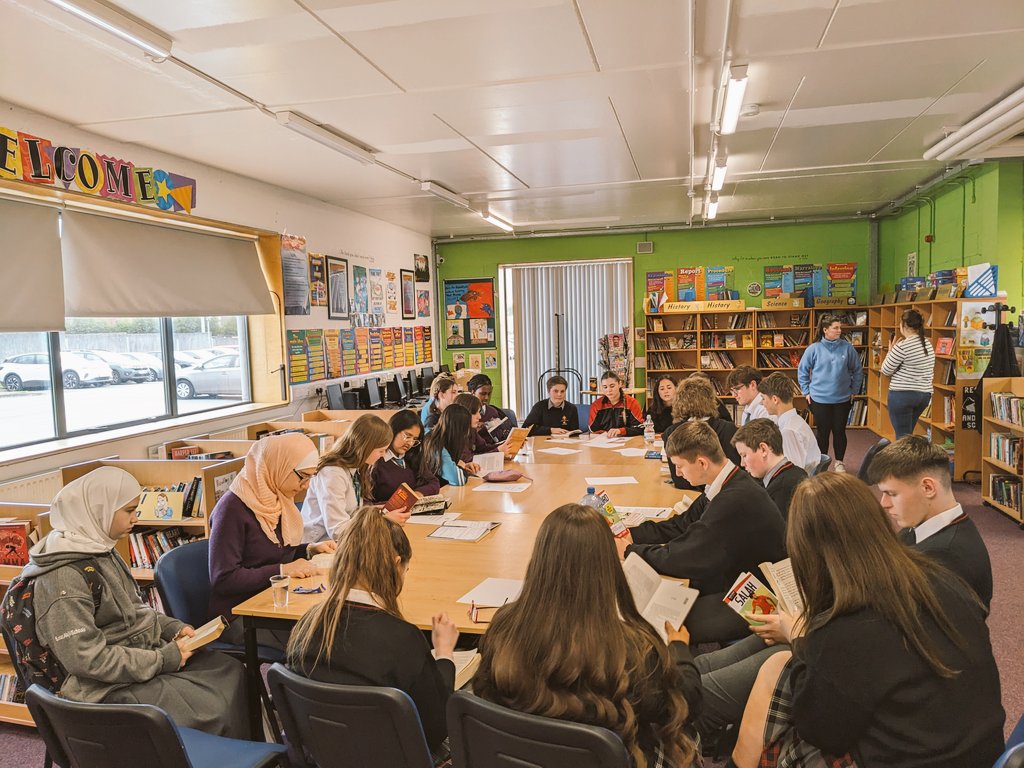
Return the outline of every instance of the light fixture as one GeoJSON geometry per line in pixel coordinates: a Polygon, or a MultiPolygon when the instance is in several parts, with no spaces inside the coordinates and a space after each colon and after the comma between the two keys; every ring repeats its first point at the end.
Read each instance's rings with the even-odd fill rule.
{"type": "Polygon", "coordinates": [[[297,113],[289,111],[276,112],[276,119],[279,124],[313,140],[322,145],[349,157],[365,165],[375,164],[375,156],[373,152],[362,147],[334,132],[317,124],[297,113]]]}
{"type": "Polygon", "coordinates": [[[706,220],[712,220],[716,218],[719,204],[719,197],[717,193],[712,193],[706,206],[706,210],[704,218],[706,220]]]}
{"type": "Polygon", "coordinates": [[[717,192],[723,188],[727,170],[727,157],[722,156],[717,159],[712,175],[711,190],[717,192]]]}
{"type": "Polygon", "coordinates": [[[720,134],[729,135],[735,133],[737,125],[743,106],[743,101],[748,80],[746,64],[741,66],[733,66],[728,69],[724,106],[720,123],[720,134]]]}
{"type": "Polygon", "coordinates": [[[1020,123],[1024,121],[1024,86],[985,111],[924,152],[923,159],[944,161],[963,156],[975,150],[980,152],[1005,139],[1020,133],[1020,123]]]}
{"type": "Polygon", "coordinates": [[[490,213],[488,209],[484,208],[480,213],[480,216],[489,223],[507,232],[512,233],[514,230],[513,225],[495,215],[490,213]]]}
{"type": "Polygon", "coordinates": [[[421,190],[427,192],[452,204],[465,209],[470,209],[471,205],[468,199],[432,181],[425,181],[421,183],[421,190]]]}
{"type": "Polygon", "coordinates": [[[170,56],[172,43],[170,38],[154,30],[109,4],[95,0],[48,0],[54,5],[140,48],[157,59],[165,59],[170,56]]]}

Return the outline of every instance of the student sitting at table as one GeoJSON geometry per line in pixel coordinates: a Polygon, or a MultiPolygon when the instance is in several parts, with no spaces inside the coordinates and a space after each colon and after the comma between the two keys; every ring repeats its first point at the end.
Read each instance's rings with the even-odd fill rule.
{"type": "Polygon", "coordinates": [[[546,383],[549,398],[537,401],[523,422],[522,427],[532,427],[530,434],[538,436],[560,436],[580,429],[579,420],[579,412],[574,404],[567,401],[566,396],[568,384],[565,378],[558,374],[549,378],[546,383]]]}
{"type": "Polygon", "coordinates": [[[758,369],[748,365],[739,365],[729,373],[726,384],[738,404],[743,406],[744,410],[740,420],[740,424],[746,424],[755,419],[762,418],[769,418],[769,414],[763,403],[763,398],[759,390],[759,384],[764,377],[758,369]]]}
{"type": "Polygon", "coordinates": [[[651,396],[645,409],[645,417],[651,417],[656,433],[662,435],[673,421],[672,411],[677,389],[677,383],[674,377],[667,374],[661,374],[652,383],[651,396]]]}
{"type": "Polygon", "coordinates": [[[619,735],[636,766],[691,766],[696,754],[687,726],[700,709],[701,694],[685,628],[675,629],[666,622],[667,646],[638,611],[618,560],[611,530],[599,511],[576,504],[568,504],[555,509],[540,525],[519,598],[497,611],[479,646],[482,661],[472,681],[473,691],[482,698],[522,712],[603,727],[619,735]]]}
{"type": "Polygon", "coordinates": [[[504,412],[490,403],[493,387],[492,381],[488,375],[480,373],[470,378],[466,385],[466,391],[478,398],[482,404],[481,415],[482,424],[481,433],[485,439],[494,444],[499,444],[507,437],[513,427],[512,423],[504,412]]]}
{"type": "Polygon", "coordinates": [[[397,688],[408,694],[416,707],[426,740],[436,759],[446,757],[447,726],[445,708],[455,684],[454,648],[460,632],[445,612],[432,616],[432,642],[436,660],[421,630],[403,618],[398,599],[408,575],[413,550],[402,527],[382,516],[375,507],[360,507],[342,535],[330,569],[328,592],[324,600],[308,610],[296,624],[287,648],[287,663],[294,671],[317,681],[347,685],[370,685],[397,688]]]}
{"type": "Polygon", "coordinates": [[[503,444],[496,444],[487,437],[482,417],[483,406],[479,399],[468,393],[462,393],[456,397],[454,403],[460,405],[471,413],[471,429],[472,439],[466,451],[462,457],[464,461],[471,462],[474,455],[483,453],[502,452],[508,459],[508,447],[503,444]]]}
{"type": "Polygon", "coordinates": [[[748,623],[722,601],[726,592],[742,571],[756,571],[761,562],[777,562],[785,557],[785,526],[778,510],[763,486],[725,457],[718,437],[707,423],[691,420],[678,426],[666,441],[665,450],[676,469],[692,486],[704,486],[704,492],[695,499],[686,512],[663,522],[647,522],[630,529],[629,535],[615,539],[624,557],[634,551],[662,575],[690,579],[690,586],[702,592],[685,622],[694,642],[725,642],[749,635],[748,623]]]}
{"type": "MultiPolygon", "coordinates": [[[[731,440],[736,431],[736,427],[732,422],[719,418],[717,414],[717,403],[713,389],[707,380],[699,378],[686,378],[677,389],[672,411],[673,423],[663,432],[663,438],[666,442],[676,428],[689,421],[703,421],[713,429],[727,458],[735,464],[739,464],[740,458],[731,440]]],[[[677,472],[673,463],[669,462],[670,476],[675,487],[685,490],[690,490],[694,488],[677,472]]]]}
{"type": "MultiPolygon", "coordinates": [[[[210,518],[209,571],[210,580],[209,615],[232,616],[232,608],[268,588],[270,576],[281,574],[300,577],[315,575],[316,569],[308,559],[318,553],[335,551],[335,541],[303,543],[303,518],[294,501],[296,495],[307,488],[319,460],[315,445],[307,435],[299,433],[266,436],[255,443],[246,455],[244,465],[214,508],[210,518]]],[[[241,620],[234,620],[221,638],[226,642],[240,645],[243,641],[241,620]]],[[[283,647],[287,639],[282,633],[261,630],[259,644],[283,647]]]]}
{"type": "Polygon", "coordinates": [[[394,413],[389,422],[392,435],[392,441],[385,455],[374,464],[371,473],[373,500],[379,504],[386,503],[403,482],[424,496],[438,494],[441,485],[436,476],[425,474],[422,469],[422,453],[419,447],[423,432],[423,428],[415,411],[408,409],[403,409],[394,413]]]}
{"type": "Polygon", "coordinates": [[[467,475],[474,475],[480,472],[480,466],[472,460],[472,416],[464,406],[453,403],[442,412],[437,428],[428,434],[423,445],[423,470],[438,477],[443,485],[461,486],[466,484],[467,475]],[[469,461],[464,460],[468,452],[470,457],[469,461]]]}
{"type": "MultiPolygon", "coordinates": [[[[374,491],[371,469],[384,455],[391,444],[393,435],[389,424],[376,415],[364,414],[357,419],[346,433],[336,441],[331,450],[320,457],[315,473],[311,479],[302,510],[304,525],[304,539],[308,541],[335,539],[349,522],[356,509],[374,498],[374,491]]],[[[386,513],[393,521],[403,525],[408,519],[409,511],[404,508],[386,513]]]]}
{"type": "Polygon", "coordinates": [[[788,511],[793,493],[800,482],[808,477],[807,473],[784,456],[782,435],[777,425],[768,418],[758,418],[747,423],[733,434],[732,442],[740,457],[742,465],[752,477],[761,480],[784,520],[788,520],[788,511]]]}
{"type": "Polygon", "coordinates": [[[792,380],[780,373],[776,372],[763,379],[759,386],[764,405],[770,416],[778,425],[782,434],[784,453],[787,458],[810,474],[818,466],[822,455],[819,449],[817,440],[812,429],[796,410],[793,404],[795,386],[792,380]]]}
{"type": "Polygon", "coordinates": [[[616,372],[606,370],[601,379],[601,386],[604,394],[591,405],[589,417],[591,432],[605,432],[608,437],[643,435],[644,429],[644,417],[640,406],[636,399],[624,392],[622,380],[616,372]]]}
{"type": "Polygon", "coordinates": [[[420,416],[425,432],[429,432],[436,425],[442,411],[453,402],[455,397],[460,393],[460,389],[454,378],[447,374],[440,374],[432,381],[430,392],[430,398],[421,408],[420,416]]]}
{"type": "Polygon", "coordinates": [[[728,407],[724,403],[718,394],[715,383],[709,375],[702,371],[697,371],[690,374],[686,379],[695,379],[704,381],[711,387],[716,401],[717,417],[725,421],[732,423],[734,422],[734,418],[728,407]]]}

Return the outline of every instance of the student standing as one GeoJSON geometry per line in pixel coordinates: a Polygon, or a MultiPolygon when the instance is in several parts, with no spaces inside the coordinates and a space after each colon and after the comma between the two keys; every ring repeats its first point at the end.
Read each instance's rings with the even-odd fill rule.
{"type": "MultiPolygon", "coordinates": [[[[680,425],[689,421],[702,421],[708,424],[718,437],[722,450],[727,458],[734,464],[739,464],[740,457],[732,443],[732,438],[737,431],[734,422],[717,417],[717,401],[710,383],[700,378],[688,378],[681,383],[677,390],[672,412],[674,421],[663,433],[663,439],[667,442],[671,435],[680,425]]],[[[674,464],[669,462],[670,477],[675,487],[684,490],[694,489],[677,471],[674,464]]]]}
{"type": "Polygon", "coordinates": [[[371,474],[374,502],[385,503],[404,482],[416,491],[425,496],[438,494],[440,487],[437,477],[423,472],[422,465],[422,454],[419,447],[423,434],[422,426],[416,413],[409,409],[403,409],[396,412],[391,418],[389,424],[392,434],[392,439],[388,452],[373,465],[371,474]]]}
{"type": "Polygon", "coordinates": [[[819,322],[818,339],[806,349],[801,358],[798,370],[798,381],[801,392],[806,396],[814,418],[819,453],[827,456],[831,439],[835,458],[834,471],[845,472],[844,458],[847,446],[846,428],[854,395],[859,394],[863,377],[863,370],[858,351],[850,342],[842,338],[842,323],[834,315],[824,314],[819,322]]]}
{"type": "Polygon", "coordinates": [[[575,405],[567,401],[566,396],[568,383],[564,377],[556,375],[549,378],[546,383],[549,398],[537,401],[522,424],[523,427],[532,427],[530,435],[545,436],[560,436],[580,429],[579,413],[575,405]]]}
{"type": "Polygon", "coordinates": [[[795,409],[793,405],[794,390],[792,381],[779,372],[771,374],[761,382],[760,389],[765,407],[778,426],[782,435],[784,456],[796,465],[802,468],[810,475],[821,461],[821,454],[817,440],[811,428],[795,409]]]}
{"type": "Polygon", "coordinates": [[[666,623],[668,648],[639,614],[617,557],[610,528],[597,510],[571,503],[555,509],[540,526],[518,600],[498,610],[480,644],[481,664],[471,684],[476,695],[517,711],[604,727],[619,735],[636,766],[685,768],[694,762],[695,748],[685,726],[700,708],[700,692],[685,630],[676,630],[666,623]]]}
{"type": "Polygon", "coordinates": [[[375,507],[361,507],[340,539],[330,570],[327,598],[306,612],[294,627],[287,649],[288,665],[296,672],[317,681],[347,685],[370,685],[398,688],[409,695],[417,709],[427,743],[437,758],[447,736],[445,705],[454,689],[455,671],[453,652],[459,633],[451,619],[444,612],[433,616],[431,637],[436,660],[421,630],[403,618],[398,600],[408,575],[412,554],[411,545],[402,527],[380,515],[375,507]]]}
{"type": "Polygon", "coordinates": [[[784,520],[788,520],[788,512],[793,492],[799,483],[808,477],[807,472],[785,457],[782,434],[777,424],[766,418],[758,418],[744,425],[733,435],[732,442],[740,457],[742,465],[752,477],[761,480],[784,520]]]}
{"type": "MultiPolygon", "coordinates": [[[[374,491],[371,469],[385,454],[394,439],[389,424],[376,415],[364,414],[357,419],[350,428],[318,462],[316,473],[311,478],[302,511],[305,539],[311,541],[335,539],[349,522],[356,509],[374,498],[374,491]]],[[[409,511],[405,508],[385,513],[394,521],[403,524],[408,520],[409,511]]]]}
{"type": "Polygon", "coordinates": [[[924,327],[923,317],[917,310],[907,309],[902,313],[900,331],[902,338],[893,342],[881,366],[882,374],[890,377],[888,400],[888,413],[897,440],[913,432],[918,420],[931,401],[933,389],[935,357],[931,342],[923,335],[924,327]]]}
{"type": "Polygon", "coordinates": [[[480,472],[480,466],[471,460],[467,462],[464,457],[467,453],[472,457],[472,416],[465,407],[454,403],[442,412],[437,428],[429,433],[424,441],[423,452],[423,466],[425,471],[438,477],[443,485],[461,486],[466,484],[467,475],[474,475],[480,472]]]}
{"type": "Polygon", "coordinates": [[[761,371],[749,365],[741,365],[731,371],[727,379],[727,386],[739,405],[745,406],[740,420],[741,426],[755,419],[770,417],[763,404],[763,399],[758,387],[763,378],[761,371]]]}
{"type": "Polygon", "coordinates": [[[604,394],[593,403],[590,409],[590,432],[605,432],[609,437],[642,435],[644,430],[644,416],[637,400],[623,391],[623,381],[616,372],[606,371],[601,378],[601,386],[604,394]]]}
{"type": "Polygon", "coordinates": [[[651,417],[656,434],[663,434],[673,421],[673,406],[675,401],[677,386],[676,380],[668,374],[662,374],[653,382],[652,395],[645,410],[645,416],[651,417]]]}

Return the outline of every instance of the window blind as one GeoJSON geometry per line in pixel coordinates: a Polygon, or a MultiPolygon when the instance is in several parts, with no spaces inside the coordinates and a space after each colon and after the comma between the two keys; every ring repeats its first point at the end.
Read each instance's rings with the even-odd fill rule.
{"type": "Polygon", "coordinates": [[[65,285],[65,312],[68,317],[175,317],[273,314],[274,308],[254,243],[250,240],[201,233],[74,211],[64,211],[61,245],[65,285]]]}
{"type": "Polygon", "coordinates": [[[0,284],[5,286],[4,299],[0,306],[0,332],[55,331],[64,330],[64,282],[58,221],[58,211],[55,207],[4,200],[0,199],[0,284]]]}

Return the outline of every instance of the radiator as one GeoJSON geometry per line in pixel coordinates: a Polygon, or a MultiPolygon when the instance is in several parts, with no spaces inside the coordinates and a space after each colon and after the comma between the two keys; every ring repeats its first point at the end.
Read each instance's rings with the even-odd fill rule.
{"type": "Polygon", "coordinates": [[[0,484],[0,501],[50,504],[55,496],[62,489],[61,471],[52,471],[42,474],[8,481],[0,484]]]}

